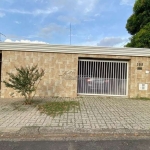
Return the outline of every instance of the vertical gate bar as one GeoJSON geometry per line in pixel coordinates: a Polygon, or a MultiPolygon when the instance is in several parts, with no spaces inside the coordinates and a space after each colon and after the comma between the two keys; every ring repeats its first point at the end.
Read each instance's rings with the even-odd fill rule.
{"type": "Polygon", "coordinates": [[[119,65],[119,61],[117,67],[118,65],[117,69],[118,67],[118,76],[116,82],[117,89],[116,94],[117,96],[118,94],[118,90],[119,78],[120,78],[119,75],[119,67],[120,69],[119,65]]]}
{"type": "Polygon", "coordinates": [[[89,61],[87,61],[87,76],[86,80],[87,92],[88,94],[88,83],[89,71],[89,61]]]}
{"type": "MultiPolygon", "coordinates": [[[[112,65],[113,67],[113,62],[111,62],[111,75],[110,79],[114,78],[113,77],[113,70],[112,65]]],[[[111,96],[111,88],[112,84],[110,82],[110,93],[109,93],[111,96]]]]}
{"type": "Polygon", "coordinates": [[[82,61],[80,61],[80,93],[82,93],[82,61]]]}
{"type": "Polygon", "coordinates": [[[84,61],[84,92],[86,95],[86,61],[84,61]]]}
{"type": "Polygon", "coordinates": [[[126,81],[127,81],[126,78],[127,67],[127,63],[125,63],[125,67],[124,78],[124,95],[126,95],[126,84],[127,86],[126,81]]]}
{"type": "MultiPolygon", "coordinates": [[[[118,61],[116,64],[117,71],[116,72],[116,77],[114,81],[114,82],[115,88],[117,83],[117,82],[119,74],[118,76],[118,61]]],[[[115,89],[115,95],[117,95],[117,89],[115,89]]]]}
{"type": "MultiPolygon", "coordinates": [[[[101,64],[101,60],[99,63],[99,81],[101,78],[101,73],[102,69],[101,64]]],[[[101,83],[99,86],[99,94],[101,94],[101,83]]]]}
{"type": "Polygon", "coordinates": [[[126,67],[126,63],[124,63],[123,68],[124,66],[123,71],[123,95],[125,95],[125,77],[126,67]]]}
{"type": "Polygon", "coordinates": [[[117,86],[116,91],[116,95],[118,95],[118,91],[119,89],[118,88],[120,76],[119,75],[120,75],[119,71],[120,67],[120,63],[118,62],[118,77],[116,81],[116,88],[117,86]]]}
{"type": "Polygon", "coordinates": [[[87,79],[87,61],[85,61],[85,93],[87,93],[87,87],[86,83],[87,79]]]}
{"type": "MultiPolygon", "coordinates": [[[[96,73],[97,69],[96,71],[97,67],[96,64],[97,66],[97,61],[95,61],[95,78],[98,78],[96,77],[96,73]]],[[[96,80],[96,84],[95,87],[96,85],[95,90],[95,94],[97,94],[97,79],[96,80]]]]}
{"type": "Polygon", "coordinates": [[[127,94],[127,88],[128,82],[127,84],[128,80],[128,63],[126,63],[126,76],[125,74],[126,81],[125,94],[126,96],[127,94]]]}
{"type": "Polygon", "coordinates": [[[121,95],[124,95],[122,94],[123,86],[123,63],[121,63],[121,67],[122,73],[121,77],[122,75],[122,79],[121,90],[121,95]]]}
{"type": "MultiPolygon", "coordinates": [[[[93,72],[94,79],[95,81],[95,72],[96,70],[95,65],[96,67],[96,62],[94,60],[94,74],[93,72]]],[[[94,83],[94,94],[97,94],[95,93],[96,87],[96,80],[94,83]]]]}
{"type": "Polygon", "coordinates": [[[80,93],[81,85],[81,84],[80,80],[81,82],[80,77],[80,60],[78,60],[78,83],[79,87],[78,85],[79,90],[78,88],[78,93],[80,93]]]}
{"type": "MultiPolygon", "coordinates": [[[[94,79],[96,79],[95,72],[96,74],[96,67],[95,69],[96,65],[96,61],[94,61],[94,79]]],[[[94,94],[96,94],[96,80],[94,83],[94,94]]]]}
{"type": "Polygon", "coordinates": [[[97,62],[95,60],[95,94],[97,94],[96,90],[97,92],[97,86],[96,75],[96,71],[97,67],[96,69],[97,62]]]}
{"type": "Polygon", "coordinates": [[[107,75],[108,67],[107,69],[108,63],[107,61],[106,63],[106,67],[105,72],[106,70],[106,74],[105,78],[108,83],[106,87],[107,92],[109,93],[108,87],[109,85],[109,78],[108,80],[107,75]]]}
{"type": "Polygon", "coordinates": [[[114,72],[115,70],[114,74],[115,74],[113,79],[112,77],[112,86],[115,86],[113,87],[111,88],[113,89],[114,87],[114,92],[113,92],[115,96],[116,94],[116,89],[117,91],[116,86],[116,82],[117,78],[116,80],[117,74],[117,62],[113,65],[115,65],[114,68],[114,72]]]}
{"type": "Polygon", "coordinates": [[[120,74],[120,63],[118,61],[118,75],[117,88],[117,95],[119,95],[119,86],[120,74]]]}
{"type": "Polygon", "coordinates": [[[86,61],[84,61],[84,92],[86,95],[86,61]]]}
{"type": "MultiPolygon", "coordinates": [[[[96,84],[92,82],[93,85],[92,86],[93,90],[92,88],[94,95],[95,93],[95,88],[94,90],[95,85],[96,84]]],[[[94,60],[93,62],[93,70],[92,75],[93,77],[91,78],[94,78],[94,70],[95,72],[94,64],[94,60]]]]}
{"type": "MultiPolygon", "coordinates": [[[[109,75],[108,79],[110,80],[111,74],[111,62],[109,62],[109,75]]],[[[110,90],[110,83],[109,86],[108,91],[111,91],[110,90]]],[[[110,93],[111,92],[109,92],[109,93],[110,93]]]]}
{"type": "MultiPolygon", "coordinates": [[[[119,87],[120,87],[121,77],[121,62],[120,64],[120,78],[119,87]]],[[[117,95],[120,95],[120,88],[119,89],[119,94],[117,95]]]]}
{"type": "Polygon", "coordinates": [[[82,60],[81,67],[81,85],[82,89],[81,87],[82,91],[80,92],[84,93],[83,90],[84,90],[83,87],[83,62],[82,60]]]}
{"type": "Polygon", "coordinates": [[[127,65],[126,78],[126,95],[128,95],[128,76],[129,66],[127,61],[127,65]]]}
{"type": "Polygon", "coordinates": [[[78,87],[77,91],[79,91],[76,93],[80,93],[80,87],[81,89],[80,85],[81,87],[80,82],[80,60],[78,58],[78,73],[77,77],[78,83],[78,87]]]}
{"type": "MultiPolygon", "coordinates": [[[[108,60],[108,66],[107,70],[108,68],[107,78],[109,81],[109,78],[110,74],[109,76],[110,70],[110,62],[108,60]]],[[[108,84],[108,90],[109,92],[109,88],[110,84],[108,84]]]]}
{"type": "Polygon", "coordinates": [[[99,62],[97,60],[97,66],[96,73],[97,73],[96,77],[98,81],[97,86],[97,95],[99,92],[98,93],[99,89],[99,84],[98,71],[98,66],[99,62]]]}
{"type": "Polygon", "coordinates": [[[106,63],[105,61],[104,64],[104,82],[103,86],[104,90],[104,94],[108,93],[106,91],[106,83],[107,85],[106,78],[106,71],[105,73],[106,70],[105,69],[106,65],[105,67],[106,63]]]}
{"type": "MultiPolygon", "coordinates": [[[[113,61],[112,68],[112,72],[113,72],[111,80],[114,80],[114,75],[115,71],[114,68],[115,70],[114,66],[115,64],[113,61]]],[[[112,91],[114,87],[113,88],[113,83],[111,81],[111,95],[113,95],[113,92],[112,91]]]]}
{"type": "Polygon", "coordinates": [[[78,60],[78,89],[77,90],[79,94],[80,92],[81,86],[80,73],[80,60],[78,60]]]}
{"type": "MultiPolygon", "coordinates": [[[[92,73],[91,71],[92,78],[93,80],[94,74],[93,76],[94,72],[94,62],[92,60],[92,73]]],[[[93,82],[90,83],[92,84],[91,88],[92,94],[94,90],[93,89],[93,85],[94,87],[93,82]]]]}
{"type": "Polygon", "coordinates": [[[86,82],[85,80],[86,88],[86,93],[89,93],[87,92],[88,88],[87,85],[87,81],[88,77],[87,79],[88,71],[88,61],[86,61],[86,82]]]}
{"type": "Polygon", "coordinates": [[[86,84],[86,74],[87,68],[86,64],[87,66],[87,61],[85,61],[85,77],[84,82],[85,86],[84,84],[85,88],[85,94],[86,92],[87,87],[86,84]]]}
{"type": "MultiPolygon", "coordinates": [[[[104,75],[104,60],[103,62],[103,70],[102,81],[103,83],[104,75]]],[[[102,84],[103,93],[103,95],[105,91],[104,90],[104,84],[102,84]]]]}
{"type": "MultiPolygon", "coordinates": [[[[102,60],[102,74],[101,81],[102,81],[102,80],[104,77],[104,62],[102,60]]],[[[103,87],[102,82],[101,83],[101,94],[103,94],[103,87]]]]}
{"type": "Polygon", "coordinates": [[[113,90],[116,88],[114,84],[114,83],[116,76],[116,61],[114,64],[114,78],[112,80],[112,85],[113,83],[112,90],[113,95],[114,94],[113,90]]]}
{"type": "Polygon", "coordinates": [[[87,75],[85,76],[87,76],[86,80],[87,92],[88,94],[88,80],[89,70],[88,66],[89,68],[88,62],[87,60],[87,75]]]}
{"type": "MultiPolygon", "coordinates": [[[[91,67],[92,69],[91,65],[91,61],[89,61],[89,79],[91,79],[91,67]]],[[[89,92],[90,94],[91,92],[91,88],[92,87],[88,86],[89,92]]],[[[88,84],[89,86],[89,81],[88,80],[88,84]]]]}
{"type": "Polygon", "coordinates": [[[80,72],[81,70],[80,74],[81,72],[80,77],[81,89],[81,91],[79,92],[83,93],[83,89],[82,80],[82,65],[83,61],[80,61],[80,72]]]}
{"type": "Polygon", "coordinates": [[[77,93],[79,93],[79,58],[78,60],[78,69],[77,82],[77,93]]]}
{"type": "Polygon", "coordinates": [[[126,95],[126,71],[127,73],[126,67],[126,63],[124,63],[125,68],[124,71],[124,86],[123,88],[124,90],[123,89],[124,93],[123,95],[126,95]]]}
{"type": "Polygon", "coordinates": [[[118,62],[116,62],[115,65],[115,75],[113,80],[112,78],[113,84],[114,88],[115,86],[114,95],[116,95],[116,83],[118,76],[117,74],[118,70],[118,62]]]}
{"type": "Polygon", "coordinates": [[[122,70],[123,66],[123,63],[121,63],[121,82],[120,91],[120,95],[122,95],[122,90],[123,78],[122,70]]]}
{"type": "Polygon", "coordinates": [[[125,63],[122,63],[122,91],[121,89],[122,93],[120,94],[124,95],[124,83],[125,85],[124,79],[124,75],[125,67],[125,63]]]}
{"type": "Polygon", "coordinates": [[[84,61],[82,61],[82,82],[83,92],[84,94],[84,61]]]}

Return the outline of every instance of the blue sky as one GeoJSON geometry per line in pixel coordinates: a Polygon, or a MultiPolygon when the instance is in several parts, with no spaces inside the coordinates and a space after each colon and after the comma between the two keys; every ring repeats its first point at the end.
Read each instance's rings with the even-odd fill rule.
{"type": "Polygon", "coordinates": [[[126,22],[128,18],[132,13],[132,9],[135,2],[135,0],[73,0],[12,0],[0,0],[0,32],[4,34],[7,37],[1,36],[1,40],[7,42],[29,42],[44,43],[55,44],[70,45],[70,22],[71,24],[71,44],[74,45],[99,46],[105,46],[122,47],[128,40],[130,36],[125,28],[126,22]]]}

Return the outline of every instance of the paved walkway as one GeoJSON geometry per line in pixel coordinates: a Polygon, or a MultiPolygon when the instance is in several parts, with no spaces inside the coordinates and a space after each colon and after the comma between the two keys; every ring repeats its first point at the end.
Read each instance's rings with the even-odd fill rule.
{"type": "Polygon", "coordinates": [[[58,130],[60,129],[67,130],[69,129],[79,131],[83,130],[88,132],[93,131],[110,131],[114,130],[121,131],[128,131],[128,132],[136,130],[137,131],[150,132],[150,101],[136,100],[127,99],[123,98],[113,98],[91,97],[83,97],[76,99],[80,101],[81,110],[74,113],[70,112],[66,113],[61,116],[57,116],[53,118],[45,114],[41,114],[35,107],[28,106],[24,106],[18,110],[14,109],[14,106],[8,101],[1,100],[0,107],[0,132],[15,131],[19,130],[23,127],[31,127],[35,126],[42,127],[48,127],[50,131],[54,129],[58,130]]]}

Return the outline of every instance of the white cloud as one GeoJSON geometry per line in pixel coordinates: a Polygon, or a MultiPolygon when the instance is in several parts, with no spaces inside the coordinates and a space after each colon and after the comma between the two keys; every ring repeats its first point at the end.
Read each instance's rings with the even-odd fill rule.
{"type": "Polygon", "coordinates": [[[0,18],[4,17],[5,15],[5,13],[0,12],[0,18]]]}
{"type": "Polygon", "coordinates": [[[97,41],[87,41],[85,42],[84,42],[76,44],[76,45],[87,46],[97,46],[97,41]]]}
{"type": "Polygon", "coordinates": [[[46,9],[37,9],[33,11],[29,11],[14,9],[1,9],[0,7],[0,10],[5,12],[12,13],[24,14],[31,15],[36,15],[34,16],[39,15],[44,15],[45,13],[45,15],[53,13],[58,11],[58,8],[56,7],[52,7],[54,8],[46,9]]]}
{"type": "Polygon", "coordinates": [[[70,16],[59,16],[57,19],[60,21],[71,23],[80,23],[80,20],[74,17],[70,16]]]}
{"type": "Polygon", "coordinates": [[[16,24],[20,24],[22,22],[16,21],[15,22],[16,24]]]}
{"type": "Polygon", "coordinates": [[[133,6],[133,5],[135,2],[135,0],[121,0],[120,4],[123,5],[129,5],[133,6]]]}
{"type": "Polygon", "coordinates": [[[102,39],[101,40],[99,43],[96,44],[99,46],[108,46],[119,47],[117,46],[121,47],[126,44],[124,43],[127,43],[128,39],[128,38],[114,37],[106,37],[102,39]]]}
{"type": "Polygon", "coordinates": [[[0,0],[11,4],[14,3],[14,0],[0,0]]]}
{"type": "Polygon", "coordinates": [[[16,40],[14,41],[10,39],[7,39],[3,42],[11,42],[24,43],[31,43],[44,44],[50,44],[42,41],[37,41],[23,40],[16,40]]]}
{"type": "Polygon", "coordinates": [[[58,0],[52,1],[50,0],[48,1],[50,6],[54,6],[60,8],[58,9],[63,10],[69,12],[70,12],[71,16],[73,14],[81,14],[77,16],[79,17],[82,13],[82,15],[85,15],[92,12],[93,11],[95,11],[95,7],[97,7],[97,4],[99,0],[77,0],[73,1],[69,0],[58,0]]]}
{"type": "Polygon", "coordinates": [[[82,6],[82,10],[83,9],[85,13],[88,13],[94,10],[94,8],[95,8],[98,1],[99,0],[77,0],[77,4],[80,6],[82,6]]]}
{"type": "Polygon", "coordinates": [[[83,21],[88,22],[95,21],[95,19],[93,18],[86,18],[88,19],[84,19],[83,21]]]}
{"type": "Polygon", "coordinates": [[[53,23],[41,29],[40,34],[40,35],[44,36],[48,36],[54,34],[55,33],[59,33],[59,34],[63,33],[67,31],[67,28],[63,26],[58,25],[58,24],[53,23]]]}

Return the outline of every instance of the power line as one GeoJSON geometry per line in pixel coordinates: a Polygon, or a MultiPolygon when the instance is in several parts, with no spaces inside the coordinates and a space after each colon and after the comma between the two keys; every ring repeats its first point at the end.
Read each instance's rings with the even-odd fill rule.
{"type": "Polygon", "coordinates": [[[0,43],[2,41],[1,38],[1,36],[7,37],[3,34],[1,32],[0,34],[0,43]]]}

